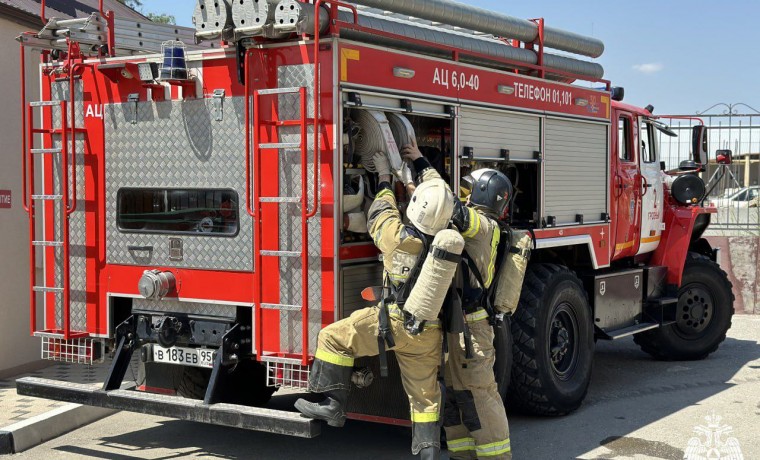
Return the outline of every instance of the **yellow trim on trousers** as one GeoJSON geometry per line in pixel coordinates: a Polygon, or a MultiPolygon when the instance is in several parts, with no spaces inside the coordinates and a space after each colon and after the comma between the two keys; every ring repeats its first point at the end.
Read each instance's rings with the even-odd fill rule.
{"type": "Polygon", "coordinates": [[[480,445],[476,446],[475,448],[478,458],[494,456],[501,455],[506,453],[511,452],[511,443],[509,438],[506,440],[488,444],[480,445]]]}
{"type": "Polygon", "coordinates": [[[315,355],[315,358],[334,365],[346,367],[353,367],[355,358],[329,352],[324,350],[319,347],[315,355]]]}
{"type": "Polygon", "coordinates": [[[419,413],[421,412],[412,412],[411,417],[411,421],[414,423],[433,423],[438,422],[439,418],[438,412],[433,413],[429,412],[419,413]]]}
{"type": "Polygon", "coordinates": [[[470,437],[456,439],[447,441],[448,450],[451,452],[456,452],[475,451],[475,442],[474,438],[470,437]]]}
{"type": "Polygon", "coordinates": [[[465,318],[467,322],[475,322],[488,319],[489,317],[488,312],[484,309],[479,309],[473,313],[469,314],[466,315],[465,318]]]}

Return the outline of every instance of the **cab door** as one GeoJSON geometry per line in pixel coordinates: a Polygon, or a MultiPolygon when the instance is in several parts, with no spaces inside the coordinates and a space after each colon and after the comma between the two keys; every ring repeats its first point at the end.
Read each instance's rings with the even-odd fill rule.
{"type": "Polygon", "coordinates": [[[614,159],[613,196],[616,206],[615,219],[613,224],[615,236],[615,243],[612,260],[637,255],[639,244],[641,209],[641,195],[638,189],[640,182],[637,145],[638,141],[638,118],[629,113],[619,111],[618,120],[618,133],[616,147],[617,154],[614,159]]]}
{"type": "Polygon", "coordinates": [[[650,121],[642,117],[639,121],[640,126],[639,153],[639,163],[641,171],[641,178],[639,182],[641,196],[641,239],[638,254],[653,252],[659,245],[662,233],[664,199],[663,176],[659,164],[659,145],[657,141],[656,128],[650,121]]]}

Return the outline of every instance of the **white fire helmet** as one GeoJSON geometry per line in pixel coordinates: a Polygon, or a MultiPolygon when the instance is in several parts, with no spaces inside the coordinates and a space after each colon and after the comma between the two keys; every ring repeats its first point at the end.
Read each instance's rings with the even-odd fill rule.
{"type": "Polygon", "coordinates": [[[451,220],[454,209],[454,197],[447,183],[441,179],[434,179],[424,182],[416,188],[407,209],[407,217],[414,226],[423,233],[434,237],[438,232],[446,228],[451,220]]]}

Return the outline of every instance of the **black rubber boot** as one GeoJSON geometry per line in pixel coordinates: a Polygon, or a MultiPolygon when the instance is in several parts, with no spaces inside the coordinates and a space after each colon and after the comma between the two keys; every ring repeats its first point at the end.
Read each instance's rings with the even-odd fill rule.
{"type": "Polygon", "coordinates": [[[420,460],[440,460],[441,456],[441,452],[439,447],[435,447],[431,446],[425,448],[420,451],[420,460]]]}
{"type": "Polygon", "coordinates": [[[346,416],[345,410],[348,398],[348,390],[339,389],[331,391],[325,393],[326,399],[320,402],[315,403],[309,402],[304,399],[297,400],[294,407],[305,416],[314,419],[326,421],[329,426],[336,427],[344,427],[346,416]]]}

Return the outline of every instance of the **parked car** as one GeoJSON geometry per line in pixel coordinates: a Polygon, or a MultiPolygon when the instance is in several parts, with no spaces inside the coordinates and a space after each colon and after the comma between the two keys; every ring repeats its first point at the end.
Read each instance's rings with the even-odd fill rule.
{"type": "Polygon", "coordinates": [[[760,197],[760,186],[751,186],[738,189],[733,189],[729,191],[721,197],[712,199],[711,204],[719,208],[732,207],[737,207],[741,208],[752,207],[751,203],[756,207],[760,197]]]}

